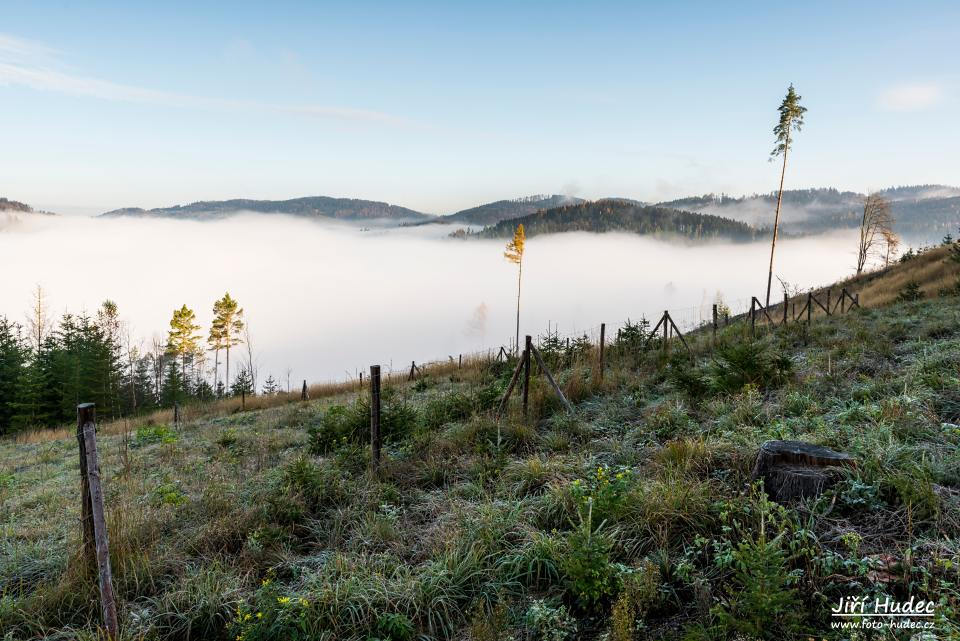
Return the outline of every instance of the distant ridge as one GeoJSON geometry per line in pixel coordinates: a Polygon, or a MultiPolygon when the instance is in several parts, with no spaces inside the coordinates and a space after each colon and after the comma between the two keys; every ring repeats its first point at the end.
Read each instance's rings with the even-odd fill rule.
{"type": "Polygon", "coordinates": [[[126,208],[110,211],[100,215],[107,218],[126,217],[173,218],[199,220],[218,219],[244,212],[252,212],[268,214],[283,214],[308,218],[324,218],[341,220],[366,221],[378,219],[403,220],[425,220],[433,217],[407,208],[377,201],[319,196],[313,196],[284,200],[266,200],[236,199],[221,201],[201,201],[190,204],[146,210],[141,208],[126,208]]]}

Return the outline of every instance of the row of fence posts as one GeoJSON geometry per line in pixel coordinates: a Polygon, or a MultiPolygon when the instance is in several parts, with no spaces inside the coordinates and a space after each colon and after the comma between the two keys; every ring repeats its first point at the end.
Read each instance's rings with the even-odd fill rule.
{"type": "MultiPolygon", "coordinates": [[[[752,297],[749,314],[752,337],[756,335],[757,316],[761,311],[771,326],[787,326],[789,317],[793,315],[793,321],[798,322],[805,312],[808,327],[811,323],[815,304],[828,316],[834,315],[839,307],[841,313],[860,307],[859,300],[859,293],[852,294],[846,288],[842,288],[838,299],[833,303],[831,288],[825,291],[825,304],[811,291],[807,293],[807,300],[800,310],[799,314],[796,314],[795,303],[793,313],[790,312],[789,296],[784,292],[782,317],[778,324],[771,315],[769,306],[764,306],[757,297],[752,297]],[[849,301],[849,307],[845,304],[849,301]]],[[[714,310],[714,336],[716,333],[716,304],[714,310]]]]}

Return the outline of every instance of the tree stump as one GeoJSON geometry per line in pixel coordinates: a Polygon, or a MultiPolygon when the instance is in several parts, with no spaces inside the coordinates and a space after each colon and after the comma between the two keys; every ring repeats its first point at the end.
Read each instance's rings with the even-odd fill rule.
{"type": "Polygon", "coordinates": [[[842,469],[855,466],[855,461],[851,455],[801,441],[790,441],[772,440],[764,443],[758,452],[752,474],[753,480],[762,479],[764,489],[770,498],[777,502],[784,502],[799,498],[810,498],[818,496],[842,477],[842,469]]]}

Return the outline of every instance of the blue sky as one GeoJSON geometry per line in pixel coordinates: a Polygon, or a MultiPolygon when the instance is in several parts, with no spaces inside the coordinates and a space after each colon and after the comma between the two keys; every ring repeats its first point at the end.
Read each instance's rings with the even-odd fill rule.
{"type": "Polygon", "coordinates": [[[960,40],[960,4],[954,2],[666,3],[624,2],[342,3],[208,3],[0,2],[0,118],[4,124],[0,162],[0,195],[66,213],[95,213],[122,206],[155,206],[228,197],[283,198],[318,194],[383,200],[434,213],[446,213],[481,202],[536,193],[566,193],[583,197],[620,196],[657,200],[698,193],[770,191],[777,186],[778,166],[768,161],[777,104],[793,81],[810,112],[791,156],[788,187],[833,186],[861,191],[895,184],[960,183],[960,40]]]}

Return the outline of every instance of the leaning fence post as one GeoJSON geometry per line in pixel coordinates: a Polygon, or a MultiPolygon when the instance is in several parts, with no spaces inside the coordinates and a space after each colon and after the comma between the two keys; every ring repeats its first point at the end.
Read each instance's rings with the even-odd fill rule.
{"type": "Polygon", "coordinates": [[[93,404],[78,405],[78,416],[77,435],[79,450],[79,456],[81,483],[81,517],[83,552],[83,557],[88,568],[92,568],[96,560],[92,512],[90,497],[89,482],[87,472],[87,460],[83,429],[86,422],[94,421],[95,413],[93,404]]]}
{"type": "Polygon", "coordinates": [[[375,474],[379,472],[381,453],[380,414],[381,407],[380,396],[380,386],[381,382],[380,369],[380,365],[372,365],[370,368],[370,427],[371,449],[371,466],[372,470],[375,474]]]}
{"type": "Polygon", "coordinates": [[[601,323],[600,330],[599,355],[599,378],[602,383],[604,367],[604,359],[605,337],[605,323],[601,323]]]}
{"type": "Polygon", "coordinates": [[[526,418],[528,413],[528,403],[531,366],[532,336],[526,335],[525,340],[524,365],[524,381],[522,397],[523,416],[526,418]]]}
{"type": "Polygon", "coordinates": [[[831,290],[828,288],[826,292],[826,309],[827,315],[831,315],[831,290]]]}
{"type": "Polygon", "coordinates": [[[755,311],[756,297],[752,297],[751,300],[750,312],[751,334],[753,336],[755,336],[755,311]]]}
{"type": "Polygon", "coordinates": [[[106,524],[103,489],[102,489],[96,441],[95,408],[93,403],[78,404],[78,436],[81,448],[81,463],[85,471],[85,481],[80,488],[87,494],[83,497],[83,507],[89,507],[89,521],[84,524],[85,539],[88,534],[92,534],[92,541],[85,541],[85,550],[89,553],[92,542],[94,559],[97,569],[103,621],[108,641],[115,641],[119,639],[119,628],[112,579],[109,550],[109,539],[106,524]]]}

